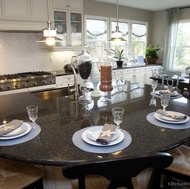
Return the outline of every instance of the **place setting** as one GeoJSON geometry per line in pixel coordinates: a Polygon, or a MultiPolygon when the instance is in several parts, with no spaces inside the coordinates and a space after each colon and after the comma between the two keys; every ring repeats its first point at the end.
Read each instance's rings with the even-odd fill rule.
{"type": "Polygon", "coordinates": [[[150,93],[152,96],[160,98],[160,95],[164,93],[166,93],[170,94],[170,98],[173,99],[179,98],[183,97],[183,95],[179,93],[178,92],[177,88],[176,87],[172,87],[168,89],[166,89],[156,90],[156,89],[158,86],[158,81],[156,80],[152,80],[151,84],[152,90],[152,92],[150,93]]]}
{"type": "Polygon", "coordinates": [[[188,116],[184,114],[179,112],[166,110],[166,108],[169,104],[170,96],[171,95],[167,93],[163,93],[162,95],[161,93],[160,99],[161,107],[162,105],[163,109],[159,109],[155,112],[153,112],[147,115],[147,120],[151,123],[157,126],[164,127],[164,128],[177,129],[185,129],[190,128],[189,120],[189,116],[188,116]]]}
{"type": "Polygon", "coordinates": [[[131,136],[127,131],[120,128],[120,125],[122,122],[123,117],[124,113],[124,109],[121,107],[116,107],[112,109],[112,114],[115,124],[107,123],[103,125],[96,125],[84,128],[74,133],[72,140],[75,146],[76,146],[80,149],[88,152],[97,153],[110,153],[122,150],[129,146],[130,145],[132,141],[132,137],[131,136]]]}
{"type": "Polygon", "coordinates": [[[33,122],[24,122],[23,120],[15,119],[7,123],[0,125],[0,146],[6,146],[19,144],[30,140],[34,138],[40,133],[41,129],[41,128],[36,122],[36,121],[38,117],[38,106],[36,105],[31,105],[26,107],[27,112],[29,119],[33,122]]]}

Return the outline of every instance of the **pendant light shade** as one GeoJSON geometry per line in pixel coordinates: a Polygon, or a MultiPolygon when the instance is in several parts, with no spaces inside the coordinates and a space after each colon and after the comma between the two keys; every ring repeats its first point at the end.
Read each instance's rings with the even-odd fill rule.
{"type": "Polygon", "coordinates": [[[37,42],[45,42],[48,46],[52,46],[56,43],[54,42],[59,42],[63,40],[57,38],[56,35],[57,35],[57,31],[56,28],[52,27],[51,22],[49,19],[49,0],[48,1],[48,8],[47,13],[48,11],[48,16],[47,27],[43,29],[43,38],[37,42]]]}
{"type": "Polygon", "coordinates": [[[116,1],[117,7],[117,22],[116,29],[113,33],[112,31],[112,36],[110,40],[108,41],[126,41],[126,40],[122,38],[122,33],[119,29],[118,20],[118,0],[116,1]]]}

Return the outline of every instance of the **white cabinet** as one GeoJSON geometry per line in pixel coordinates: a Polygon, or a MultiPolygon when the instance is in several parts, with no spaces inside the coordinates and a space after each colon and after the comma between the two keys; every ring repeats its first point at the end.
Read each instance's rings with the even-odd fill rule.
{"type": "Polygon", "coordinates": [[[117,70],[112,70],[112,78],[121,79],[123,79],[123,70],[121,69],[117,70]]]}
{"type": "Polygon", "coordinates": [[[152,75],[152,71],[153,67],[146,67],[145,80],[146,80],[145,83],[151,85],[152,78],[151,80],[150,78],[152,75]]]}
{"type": "Polygon", "coordinates": [[[145,67],[141,67],[143,68],[135,68],[135,82],[139,82],[143,84],[144,86],[145,82],[145,67]]]}
{"type": "Polygon", "coordinates": [[[123,79],[127,80],[128,81],[135,81],[135,69],[134,68],[130,68],[128,69],[124,69],[123,72],[123,79]]]}
{"type": "Polygon", "coordinates": [[[44,21],[48,21],[48,4],[47,0],[31,0],[31,19],[34,20],[44,21]]]}
{"type": "Polygon", "coordinates": [[[83,0],[53,0],[52,3],[53,8],[58,9],[68,9],[80,11],[83,11],[83,0]]]}
{"type": "Polygon", "coordinates": [[[14,19],[29,20],[30,18],[30,0],[2,0],[3,17],[3,18],[8,19],[14,19]]]}

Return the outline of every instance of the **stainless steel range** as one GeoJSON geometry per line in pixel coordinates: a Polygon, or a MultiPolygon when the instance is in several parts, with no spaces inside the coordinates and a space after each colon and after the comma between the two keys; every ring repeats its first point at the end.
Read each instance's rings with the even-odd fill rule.
{"type": "Polygon", "coordinates": [[[13,74],[0,75],[0,91],[4,91],[11,90],[19,89],[33,87],[41,86],[55,84],[56,82],[56,77],[53,73],[49,72],[42,71],[39,71],[35,72],[29,72],[13,74]]]}

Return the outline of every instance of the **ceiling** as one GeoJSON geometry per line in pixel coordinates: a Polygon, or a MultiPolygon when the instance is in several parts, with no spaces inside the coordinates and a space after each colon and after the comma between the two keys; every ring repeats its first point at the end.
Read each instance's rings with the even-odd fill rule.
{"type": "MultiPolygon", "coordinates": [[[[190,0],[118,0],[118,4],[124,6],[136,8],[151,11],[155,11],[164,10],[177,7],[190,7],[190,0]]],[[[116,0],[93,0],[99,2],[103,2],[107,3],[116,4],[116,0]]]]}

